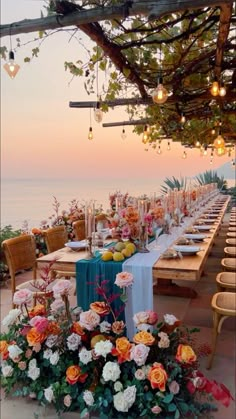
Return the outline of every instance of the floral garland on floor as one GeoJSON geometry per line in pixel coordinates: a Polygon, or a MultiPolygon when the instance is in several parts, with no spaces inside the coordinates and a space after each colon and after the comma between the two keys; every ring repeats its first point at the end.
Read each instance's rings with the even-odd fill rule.
{"type": "MultiPolygon", "coordinates": [[[[182,325],[173,315],[166,314],[161,322],[154,311],[139,312],[133,317],[138,331],[130,342],[125,335],[125,323],[117,319],[117,315],[112,308],[112,303],[117,296],[106,297],[106,280],[97,286],[97,292],[104,297],[104,301],[91,303],[89,311],[84,311],[80,308],[70,308],[68,296],[72,289],[70,280],[60,280],[53,287],[53,299],[46,304],[38,304],[29,310],[33,294],[27,290],[17,291],[14,296],[14,302],[17,308],[11,310],[1,323],[9,330],[0,335],[1,373],[1,382],[6,394],[37,399],[43,405],[53,404],[57,412],[66,411],[79,411],[81,419],[94,412],[101,418],[136,418],[140,416],[148,418],[156,417],[163,418],[208,417],[208,412],[217,410],[212,400],[221,401],[226,408],[230,403],[232,396],[224,385],[207,379],[199,370],[198,359],[210,352],[204,346],[198,347],[193,336],[198,330],[190,330],[182,325]],[[106,321],[107,315],[112,315],[113,322],[106,321]]],[[[116,285],[120,288],[123,297],[128,286],[132,286],[133,275],[123,272],[116,277],[116,285]]]]}

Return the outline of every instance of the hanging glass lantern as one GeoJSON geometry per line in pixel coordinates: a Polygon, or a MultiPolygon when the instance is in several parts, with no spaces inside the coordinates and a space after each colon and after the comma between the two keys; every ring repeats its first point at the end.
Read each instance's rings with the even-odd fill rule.
{"type": "Polygon", "coordinates": [[[220,132],[219,134],[214,141],[213,146],[214,144],[215,149],[222,148],[225,146],[225,142],[223,137],[222,136],[220,132]]]}
{"type": "Polygon", "coordinates": [[[163,78],[159,76],[157,86],[152,93],[152,98],[154,103],[161,104],[165,103],[167,101],[168,97],[168,93],[166,89],[164,88],[163,83],[163,78]]]}

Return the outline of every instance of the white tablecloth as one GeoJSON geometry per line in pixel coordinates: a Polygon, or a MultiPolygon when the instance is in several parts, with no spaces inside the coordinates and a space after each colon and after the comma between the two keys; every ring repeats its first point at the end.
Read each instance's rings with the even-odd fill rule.
{"type": "Polygon", "coordinates": [[[194,217],[185,217],[183,223],[178,227],[171,227],[171,234],[163,234],[159,236],[157,242],[155,240],[147,246],[150,251],[149,253],[137,253],[130,258],[124,261],[122,268],[123,271],[132,273],[134,277],[134,284],[127,290],[128,300],[125,307],[125,313],[127,332],[127,336],[131,341],[136,331],[133,319],[134,314],[140,311],[153,310],[153,280],[152,269],[154,264],[165,250],[170,247],[173,242],[182,234],[185,229],[193,224],[194,220],[198,218],[200,214],[213,204],[217,196],[213,197],[205,207],[201,207],[194,215],[194,217]]]}

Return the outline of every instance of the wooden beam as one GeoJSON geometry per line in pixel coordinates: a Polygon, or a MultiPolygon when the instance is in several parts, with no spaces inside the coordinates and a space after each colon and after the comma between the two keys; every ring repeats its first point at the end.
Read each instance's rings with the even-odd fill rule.
{"type": "Polygon", "coordinates": [[[135,16],[139,15],[144,16],[148,16],[149,21],[160,18],[165,15],[190,9],[198,9],[210,6],[211,7],[222,6],[227,4],[229,5],[233,3],[233,0],[157,0],[134,0],[129,3],[125,1],[113,6],[97,7],[87,10],[82,10],[64,15],[60,15],[56,14],[42,18],[32,19],[26,19],[8,24],[0,25],[0,37],[19,34],[50,30],[73,26],[78,26],[89,23],[107,20],[124,19],[129,16],[135,16]]]}
{"type": "Polygon", "coordinates": [[[224,48],[228,37],[230,26],[231,17],[232,17],[233,4],[230,4],[222,3],[221,8],[218,34],[217,43],[215,62],[215,66],[214,71],[215,75],[218,79],[219,80],[220,78],[223,60],[224,52],[224,48]]]}

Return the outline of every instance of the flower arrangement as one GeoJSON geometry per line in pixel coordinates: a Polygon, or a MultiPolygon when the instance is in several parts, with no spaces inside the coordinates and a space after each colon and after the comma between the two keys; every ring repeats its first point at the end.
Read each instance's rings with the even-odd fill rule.
{"type": "MultiPolygon", "coordinates": [[[[232,397],[224,385],[207,379],[198,369],[198,359],[210,352],[206,348],[198,346],[193,336],[197,329],[190,330],[183,326],[173,315],[167,314],[159,322],[157,313],[149,310],[135,314],[134,319],[137,331],[131,342],[125,335],[125,325],[112,309],[112,302],[120,295],[106,296],[106,280],[97,287],[97,293],[104,297],[102,301],[92,303],[89,310],[85,311],[78,307],[70,308],[68,296],[71,291],[71,281],[61,280],[53,286],[53,298],[47,305],[39,304],[30,309],[29,305],[32,297],[29,292],[23,294],[22,290],[15,293],[14,301],[18,308],[12,309],[2,322],[8,330],[0,336],[0,344],[2,385],[6,393],[21,397],[29,397],[34,398],[44,405],[53,404],[57,412],[66,411],[79,411],[81,419],[92,413],[101,418],[137,418],[141,416],[147,418],[158,417],[163,418],[204,417],[217,407],[211,402],[213,398],[228,406],[232,397]],[[108,321],[108,314],[112,320],[108,321]]],[[[116,277],[116,283],[124,296],[124,289],[133,284],[133,275],[124,272],[116,277]]]]}

